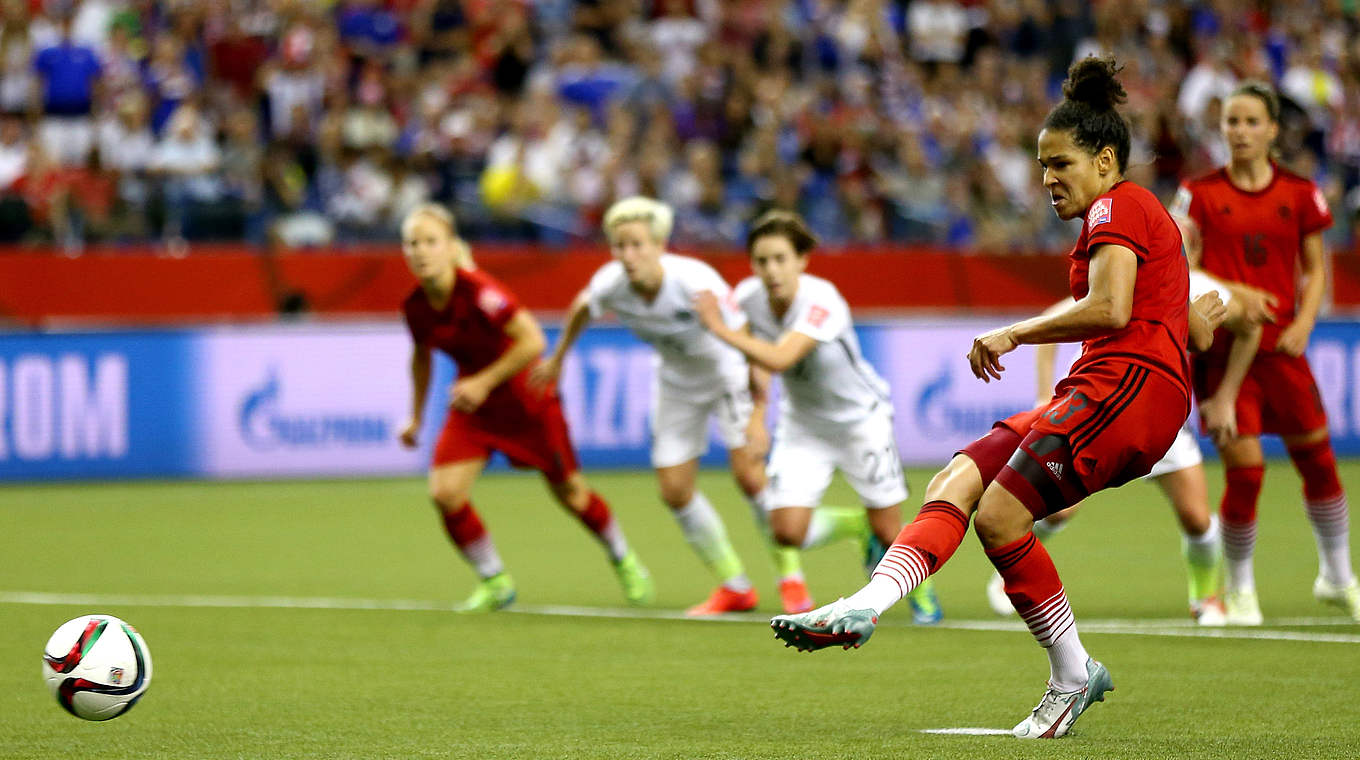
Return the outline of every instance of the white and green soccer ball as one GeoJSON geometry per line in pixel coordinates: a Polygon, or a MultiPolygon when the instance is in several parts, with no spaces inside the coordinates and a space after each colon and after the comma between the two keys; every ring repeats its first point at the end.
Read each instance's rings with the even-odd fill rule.
{"type": "Polygon", "coordinates": [[[79,718],[94,721],[109,720],[130,710],[146,692],[152,677],[152,661],[145,641],[133,627],[116,617],[100,614],[77,617],[61,625],[46,643],[43,659],[43,675],[49,689],[62,707],[79,718]]]}

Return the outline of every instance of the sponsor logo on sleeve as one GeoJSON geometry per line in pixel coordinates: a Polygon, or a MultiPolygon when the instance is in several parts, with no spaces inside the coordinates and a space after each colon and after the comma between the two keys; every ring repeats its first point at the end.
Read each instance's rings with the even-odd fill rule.
{"type": "Polygon", "coordinates": [[[1326,216],[1330,213],[1326,199],[1320,188],[1315,187],[1312,194],[1312,198],[1320,215],[1326,216]]]}
{"type": "Polygon", "coordinates": [[[508,305],[508,301],[504,295],[494,288],[487,287],[482,289],[478,295],[478,305],[481,310],[490,315],[497,315],[508,305]]]}
{"type": "Polygon", "coordinates": [[[1088,214],[1087,223],[1088,229],[1103,223],[1109,222],[1111,217],[1111,199],[1107,198],[1099,198],[1091,207],[1088,214]]]}
{"type": "Polygon", "coordinates": [[[812,326],[816,328],[822,327],[829,314],[829,310],[817,305],[810,306],[807,316],[807,322],[812,326]]]}

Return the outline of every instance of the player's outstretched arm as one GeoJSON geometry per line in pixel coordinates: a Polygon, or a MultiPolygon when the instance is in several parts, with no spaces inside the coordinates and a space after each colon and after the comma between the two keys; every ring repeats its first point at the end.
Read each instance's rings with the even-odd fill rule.
{"type": "Polygon", "coordinates": [[[589,295],[584,289],[576,297],[571,304],[566,321],[556,345],[551,353],[546,359],[531,370],[529,379],[533,384],[541,386],[555,384],[558,380],[565,357],[590,321],[589,295]]]}
{"type": "Polygon", "coordinates": [[[1277,348],[1280,352],[1293,356],[1301,356],[1305,351],[1325,295],[1326,285],[1326,274],[1323,239],[1319,231],[1306,236],[1302,241],[1300,263],[1303,284],[1295,319],[1281,331],[1277,341],[1277,348]]]}
{"type": "Polygon", "coordinates": [[[505,325],[504,332],[513,341],[497,359],[482,370],[455,383],[450,396],[450,403],[453,408],[466,413],[474,412],[494,389],[522,370],[545,350],[546,341],[540,326],[527,309],[519,308],[505,325]]]}
{"type": "Polygon", "coordinates": [[[414,448],[418,442],[418,434],[423,417],[423,412],[431,374],[431,352],[426,346],[414,345],[409,366],[412,380],[412,396],[410,417],[399,434],[399,439],[405,447],[414,448]]]}
{"type": "Polygon", "coordinates": [[[783,334],[777,343],[767,342],[745,331],[729,327],[725,322],[715,295],[709,291],[702,291],[695,295],[695,309],[702,324],[717,337],[740,351],[752,362],[771,372],[782,372],[796,364],[817,346],[816,338],[791,330],[783,334]]]}
{"type": "Polygon", "coordinates": [[[975,338],[968,354],[970,365],[976,377],[990,383],[990,379],[999,379],[1004,369],[999,358],[1022,344],[1037,344],[1076,341],[1099,336],[1124,327],[1131,317],[1134,286],[1136,282],[1138,259],[1131,249],[1120,245],[1105,244],[1097,246],[1091,255],[1088,279],[1089,292],[1081,299],[1053,313],[1048,313],[986,333],[975,338]]]}

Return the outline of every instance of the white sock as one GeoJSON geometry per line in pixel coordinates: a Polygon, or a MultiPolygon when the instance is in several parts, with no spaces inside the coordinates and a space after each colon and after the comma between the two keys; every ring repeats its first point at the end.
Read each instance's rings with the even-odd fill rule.
{"type": "Polygon", "coordinates": [[[1050,682],[1055,689],[1062,692],[1069,692],[1082,688],[1088,679],[1086,664],[1089,656],[1080,641],[1073,615],[1063,589],[1052,597],[1037,605],[1022,616],[1037,642],[1046,649],[1050,662],[1051,671],[1050,682]]]}
{"type": "Polygon", "coordinates": [[[1344,493],[1335,498],[1324,502],[1305,501],[1305,507],[1312,526],[1318,549],[1320,574],[1334,585],[1343,587],[1349,584],[1353,577],[1350,555],[1348,505],[1344,493]]]}
{"type": "Polygon", "coordinates": [[[1206,567],[1214,563],[1222,549],[1219,519],[1217,515],[1211,515],[1209,528],[1200,536],[1183,535],[1185,556],[1188,562],[1195,566],[1206,567]]]}
{"type": "Polygon", "coordinates": [[[704,563],[718,573],[724,586],[743,593],[751,588],[750,581],[740,569],[740,562],[737,558],[720,517],[704,494],[696,489],[689,504],[673,513],[687,541],[704,563]]]}
{"type": "Polygon", "coordinates": [[[1254,590],[1253,554],[1256,537],[1256,522],[1244,523],[1236,523],[1224,521],[1221,525],[1227,588],[1231,590],[1254,590]]]}
{"type": "Polygon", "coordinates": [[[489,533],[471,543],[458,547],[461,553],[474,568],[478,575],[484,579],[497,575],[504,571],[503,564],[489,533]]]}
{"type": "Polygon", "coordinates": [[[926,562],[915,549],[901,544],[895,544],[890,547],[874,571],[868,584],[845,600],[851,609],[872,609],[880,615],[908,594],[930,574],[926,562]]]}

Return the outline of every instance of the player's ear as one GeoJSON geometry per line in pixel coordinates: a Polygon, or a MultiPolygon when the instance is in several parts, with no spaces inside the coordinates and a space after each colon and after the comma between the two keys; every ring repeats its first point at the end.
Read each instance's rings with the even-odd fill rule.
{"type": "Polygon", "coordinates": [[[1117,165],[1116,155],[1113,147],[1108,145],[1101,148],[1096,157],[1096,163],[1098,172],[1103,176],[1111,172],[1117,165]]]}

